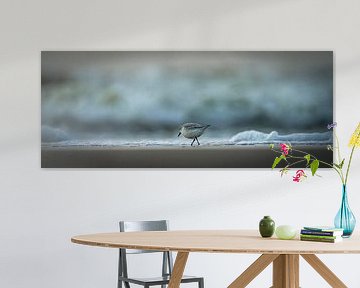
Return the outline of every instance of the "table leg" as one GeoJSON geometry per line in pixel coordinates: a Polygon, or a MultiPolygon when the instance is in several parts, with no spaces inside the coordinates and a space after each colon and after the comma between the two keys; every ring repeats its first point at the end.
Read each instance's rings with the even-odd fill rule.
{"type": "Polygon", "coordinates": [[[186,264],[188,258],[189,252],[178,252],[176,258],[173,269],[168,287],[169,288],[178,288],[180,287],[181,279],[182,279],[186,264]]]}
{"type": "Polygon", "coordinates": [[[272,288],[299,288],[299,255],[286,254],[282,254],[274,260],[273,265],[273,284],[272,288]]]}
{"type": "Polygon", "coordinates": [[[243,288],[245,287],[257,276],[271,263],[280,255],[277,254],[264,254],[261,256],[244,271],[239,277],[228,286],[228,288],[243,288]]]}
{"type": "Polygon", "coordinates": [[[316,270],[331,287],[338,288],[346,288],[347,286],[329,269],[316,255],[310,254],[302,254],[301,256],[316,270]]]}
{"type": "MultiPolygon", "coordinates": [[[[275,254],[263,254],[252,264],[234,281],[227,288],[244,288],[272,262],[273,262],[273,286],[270,288],[299,288],[299,255],[295,254],[283,254],[279,255],[275,254]]],[[[300,254],[327,282],[332,288],[348,288],[317,256],[312,254],[300,254]]]]}

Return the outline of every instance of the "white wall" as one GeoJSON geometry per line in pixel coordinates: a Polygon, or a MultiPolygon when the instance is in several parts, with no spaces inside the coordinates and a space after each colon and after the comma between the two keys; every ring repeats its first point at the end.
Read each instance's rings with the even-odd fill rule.
{"type": "MultiPolygon", "coordinates": [[[[341,143],[344,147],[359,118],[360,62],[359,13],[360,1],[300,1],[262,1],[258,0],[216,1],[168,1],[164,0],[142,1],[73,1],[25,1],[1,1],[0,16],[0,228],[0,287],[18,288],[53,287],[116,287],[116,250],[79,246],[70,243],[70,236],[77,234],[117,230],[118,219],[151,219],[168,218],[175,229],[257,228],[258,219],[267,214],[272,215],[278,224],[288,223],[297,226],[310,223],[331,224],[340,202],[340,182],[332,171],[321,171],[323,176],[297,185],[288,179],[281,179],[275,171],[265,170],[40,170],[40,51],[53,49],[76,50],[146,50],[151,49],[204,50],[334,50],[336,61],[336,119],[339,123],[341,143]]],[[[206,276],[206,287],[213,288],[225,287],[257,256],[192,254],[186,272],[206,276]]],[[[356,272],[360,257],[356,255],[321,256],[350,287],[360,287],[360,279],[356,272]]],[[[350,199],[355,215],[360,216],[360,151],[357,152],[349,185],[350,199]]],[[[304,262],[301,262],[301,286],[306,287],[328,287],[304,262]]],[[[271,270],[267,269],[250,287],[269,287],[271,270]]],[[[148,272],[145,264],[134,258],[138,271],[148,272]]]]}

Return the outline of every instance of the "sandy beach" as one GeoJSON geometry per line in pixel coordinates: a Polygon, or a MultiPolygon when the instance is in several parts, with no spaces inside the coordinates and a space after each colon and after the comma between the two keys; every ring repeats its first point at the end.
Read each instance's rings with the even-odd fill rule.
{"type": "MultiPolygon", "coordinates": [[[[96,147],[75,146],[51,147],[43,146],[41,151],[42,155],[41,164],[42,168],[270,168],[276,155],[268,146],[244,146],[237,145],[233,146],[219,146],[211,147],[207,146],[191,147],[176,147],[172,146],[166,147],[132,147],[102,146],[96,147]]],[[[327,150],[326,146],[314,146],[296,147],[314,155],[325,161],[332,162],[332,151],[327,150]]]]}

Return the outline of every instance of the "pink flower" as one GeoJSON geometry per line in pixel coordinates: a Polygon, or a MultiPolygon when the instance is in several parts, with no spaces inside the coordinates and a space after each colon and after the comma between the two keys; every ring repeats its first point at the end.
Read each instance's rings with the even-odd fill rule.
{"type": "Polygon", "coordinates": [[[289,146],[286,144],[282,143],[280,145],[281,151],[282,151],[284,156],[288,155],[289,151],[289,146]]]}
{"type": "Polygon", "coordinates": [[[303,178],[307,177],[304,171],[305,170],[298,170],[297,169],[296,174],[297,175],[293,176],[293,181],[296,182],[300,182],[303,178]]]}

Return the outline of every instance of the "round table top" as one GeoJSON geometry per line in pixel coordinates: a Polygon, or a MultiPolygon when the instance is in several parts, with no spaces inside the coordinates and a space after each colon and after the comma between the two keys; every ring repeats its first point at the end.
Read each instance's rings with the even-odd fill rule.
{"type": "Polygon", "coordinates": [[[257,230],[194,230],[190,231],[123,232],[109,233],[103,233],[75,236],[70,240],[75,243],[93,246],[119,248],[148,250],[167,251],[198,252],[231,253],[272,254],[321,254],[360,253],[360,238],[357,234],[349,238],[337,243],[324,243],[318,242],[300,241],[298,237],[291,240],[281,240],[274,237],[270,238],[262,238],[257,230]]]}

